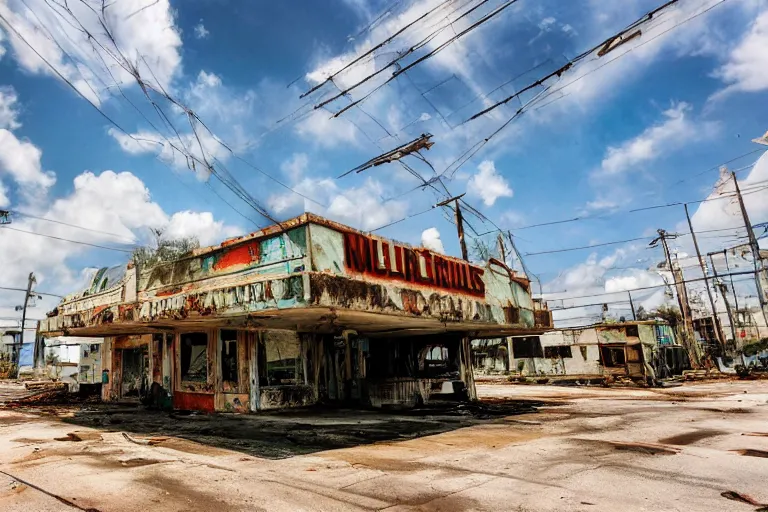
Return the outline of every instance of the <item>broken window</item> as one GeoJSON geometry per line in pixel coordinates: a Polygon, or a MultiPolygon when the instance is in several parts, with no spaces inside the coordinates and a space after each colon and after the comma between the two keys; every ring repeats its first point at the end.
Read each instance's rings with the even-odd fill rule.
{"type": "Polygon", "coordinates": [[[544,347],[544,358],[572,358],[571,346],[567,345],[561,345],[557,346],[552,346],[544,347]]]}
{"type": "Polygon", "coordinates": [[[198,332],[193,333],[185,333],[180,335],[181,381],[187,381],[206,382],[208,377],[207,366],[207,349],[208,337],[206,333],[198,332]]]}
{"type": "Polygon", "coordinates": [[[542,345],[538,336],[531,336],[529,337],[518,337],[512,338],[513,358],[542,358],[543,356],[542,345]]]}
{"type": "Polygon", "coordinates": [[[620,367],[625,366],[626,362],[625,351],[624,346],[609,346],[601,345],[600,348],[601,358],[603,366],[608,367],[620,367]]]}
{"type": "Polygon", "coordinates": [[[237,331],[231,330],[221,330],[221,352],[220,356],[221,362],[221,370],[222,380],[225,384],[228,383],[236,385],[238,382],[238,368],[237,345],[237,331]]]}
{"type": "Polygon", "coordinates": [[[630,325],[626,326],[626,336],[629,337],[639,337],[639,333],[638,326],[636,325],[630,325]]]}
{"type": "Polygon", "coordinates": [[[287,331],[268,331],[264,336],[264,347],[262,351],[262,360],[266,361],[265,367],[266,372],[264,385],[270,386],[281,385],[292,385],[303,384],[303,363],[299,339],[296,333],[287,331]]]}
{"type": "Polygon", "coordinates": [[[448,348],[442,345],[436,345],[432,346],[428,346],[424,349],[423,358],[423,370],[430,374],[438,374],[443,373],[449,370],[450,361],[448,348]]]}

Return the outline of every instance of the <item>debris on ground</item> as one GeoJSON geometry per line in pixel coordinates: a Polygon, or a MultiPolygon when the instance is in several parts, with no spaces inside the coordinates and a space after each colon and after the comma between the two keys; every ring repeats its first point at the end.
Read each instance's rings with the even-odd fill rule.
{"type": "Polygon", "coordinates": [[[100,397],[96,395],[84,395],[70,392],[67,383],[51,381],[42,381],[38,382],[29,382],[25,383],[24,388],[28,393],[21,395],[17,394],[11,399],[4,402],[0,403],[0,407],[9,408],[14,408],[28,406],[53,406],[58,405],[95,403],[100,401],[100,397]]]}
{"type": "Polygon", "coordinates": [[[755,506],[762,507],[767,506],[758,502],[753,498],[751,496],[733,491],[725,491],[721,493],[721,496],[727,499],[755,506]]]}
{"type": "Polygon", "coordinates": [[[24,387],[28,390],[33,391],[44,391],[65,390],[68,388],[67,384],[62,382],[52,381],[28,381],[24,383],[24,387]]]}

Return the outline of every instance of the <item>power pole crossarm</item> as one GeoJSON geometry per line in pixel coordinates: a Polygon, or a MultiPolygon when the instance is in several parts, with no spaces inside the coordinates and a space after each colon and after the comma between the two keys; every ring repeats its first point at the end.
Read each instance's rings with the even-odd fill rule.
{"type": "Polygon", "coordinates": [[[468,252],[464,236],[463,217],[459,204],[459,200],[466,194],[461,194],[461,195],[450,198],[437,204],[436,207],[446,206],[450,203],[454,203],[456,223],[457,224],[458,236],[462,254],[462,258],[467,261],[469,261],[468,252]]]}

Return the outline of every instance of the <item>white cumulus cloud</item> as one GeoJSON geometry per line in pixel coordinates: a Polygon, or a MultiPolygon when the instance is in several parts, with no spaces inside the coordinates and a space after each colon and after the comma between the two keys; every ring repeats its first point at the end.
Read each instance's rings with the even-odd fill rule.
{"type": "Polygon", "coordinates": [[[494,162],[489,160],[484,160],[478,167],[478,171],[469,180],[467,184],[467,190],[470,195],[480,198],[486,206],[492,206],[500,197],[513,197],[513,191],[510,187],[506,179],[497,172],[494,162]]]}
{"type": "Polygon", "coordinates": [[[194,27],[194,34],[196,39],[206,39],[210,34],[210,33],[203,24],[203,20],[199,20],[201,21],[194,27]]]}
{"type": "Polygon", "coordinates": [[[665,151],[678,146],[691,138],[699,136],[699,129],[689,118],[691,106],[683,101],[662,112],[663,118],[661,122],[644,130],[641,134],[618,145],[609,147],[601,164],[601,174],[610,175],[620,174],[633,169],[637,166],[657,159],[665,151]]]}
{"type": "Polygon", "coordinates": [[[173,79],[181,72],[181,41],[169,0],[138,0],[110,3],[106,9],[94,9],[86,2],[70,2],[63,8],[56,2],[41,0],[7,0],[0,3],[0,12],[12,28],[3,27],[10,44],[14,58],[21,68],[30,73],[57,76],[57,72],[93,103],[100,104],[110,92],[106,86],[115,82],[125,85],[136,83],[127,69],[135,65],[143,78],[158,88],[171,89],[173,79]],[[106,27],[110,27],[115,43],[110,42],[98,17],[103,14],[106,27]],[[120,49],[120,53],[107,51],[103,48],[114,48],[114,43],[120,49]]]}
{"type": "Polygon", "coordinates": [[[421,237],[421,242],[422,246],[430,250],[438,253],[445,254],[445,250],[441,239],[439,231],[434,226],[423,231],[421,237]]]}
{"type": "Polygon", "coordinates": [[[755,92],[768,89],[768,32],[768,10],[765,10],[755,19],[749,31],[731,52],[727,61],[715,74],[728,85],[719,95],[734,92],[755,92]]]}
{"type": "Polygon", "coordinates": [[[15,130],[21,126],[18,120],[18,113],[17,105],[18,97],[15,90],[9,86],[2,86],[0,89],[0,128],[15,130]]]}

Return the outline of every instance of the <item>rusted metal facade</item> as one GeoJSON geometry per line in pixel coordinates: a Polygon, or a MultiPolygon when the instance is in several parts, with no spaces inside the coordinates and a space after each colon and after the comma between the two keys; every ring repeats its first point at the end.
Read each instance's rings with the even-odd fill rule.
{"type": "Polygon", "coordinates": [[[290,221],[204,249],[179,260],[141,269],[132,263],[110,283],[67,298],[41,324],[42,333],[106,337],[103,398],[109,400],[142,397],[183,409],[246,411],[309,404],[322,400],[342,400],[382,406],[422,402],[440,395],[475,397],[469,354],[470,338],[544,332],[552,327],[551,315],[544,305],[531,299],[529,282],[496,260],[483,267],[450,257],[376,237],[307,213],[290,221]]]}

